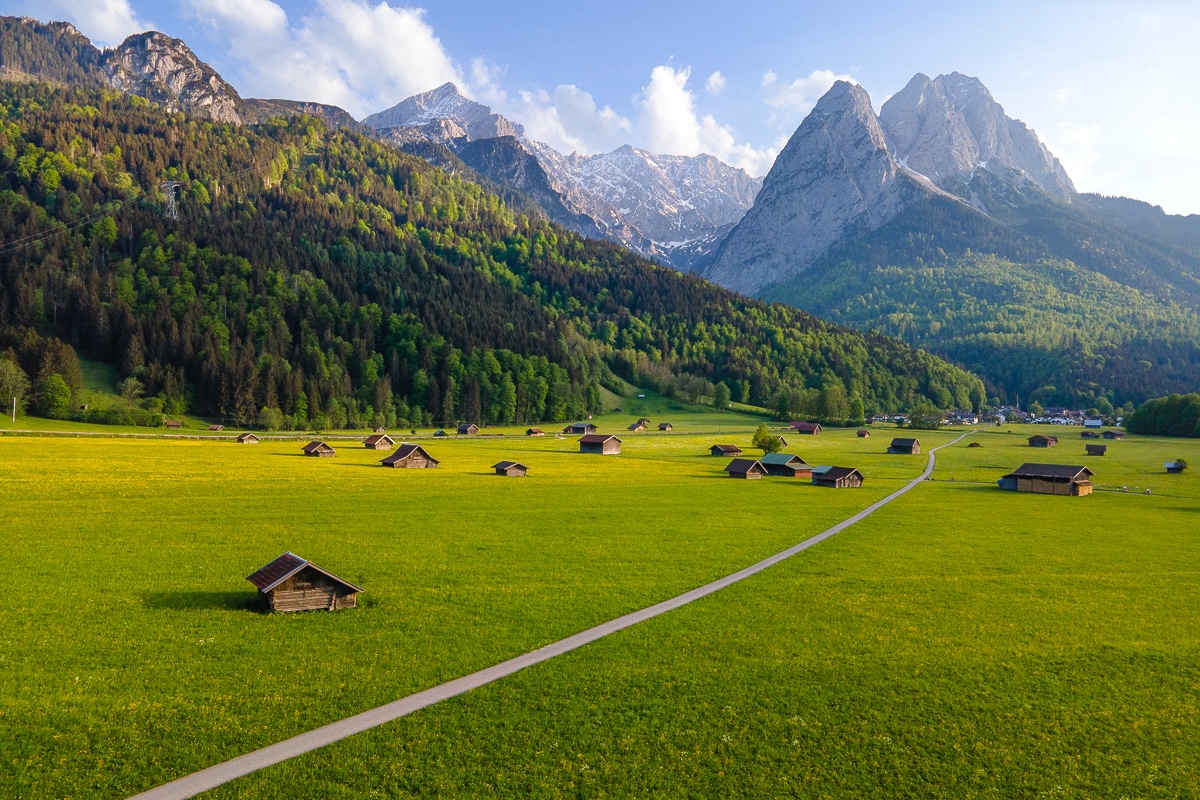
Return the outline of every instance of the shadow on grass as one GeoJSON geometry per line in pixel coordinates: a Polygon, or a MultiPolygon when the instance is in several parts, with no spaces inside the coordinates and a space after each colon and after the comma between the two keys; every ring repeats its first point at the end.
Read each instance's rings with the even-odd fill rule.
{"type": "Polygon", "coordinates": [[[145,606],[153,609],[183,611],[200,610],[263,611],[263,606],[257,594],[241,590],[235,591],[156,592],[146,594],[143,601],[145,606]]]}

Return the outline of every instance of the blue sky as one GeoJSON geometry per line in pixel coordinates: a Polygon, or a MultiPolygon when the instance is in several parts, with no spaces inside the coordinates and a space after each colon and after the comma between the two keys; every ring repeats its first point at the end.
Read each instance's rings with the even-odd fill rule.
{"type": "Polygon", "coordinates": [[[183,39],[246,96],[276,96],[336,103],[361,117],[450,79],[467,93],[526,126],[528,134],[565,151],[601,152],[627,142],[664,152],[709,153],[761,175],[818,97],[840,76],[862,83],[879,105],[917,73],[961,72],[981,78],[1010,115],[1029,123],[1060,158],[1079,189],[1146,199],[1173,213],[1200,213],[1200,148],[1194,144],[1200,125],[1200,3],[1177,0],[1051,0],[979,4],[868,2],[818,3],[636,2],[617,0],[589,5],[538,0],[516,4],[482,0],[431,0],[413,5],[362,0],[0,0],[0,12],[71,21],[99,44],[116,45],[126,34],[152,27],[183,39]]]}

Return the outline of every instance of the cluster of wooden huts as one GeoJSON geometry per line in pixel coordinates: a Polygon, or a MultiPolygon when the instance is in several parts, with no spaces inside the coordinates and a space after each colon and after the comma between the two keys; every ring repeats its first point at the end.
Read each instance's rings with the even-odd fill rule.
{"type": "Polygon", "coordinates": [[[842,488],[856,488],[861,486],[864,479],[862,473],[856,468],[832,466],[812,466],[798,455],[786,453],[769,453],[757,459],[740,457],[744,454],[740,447],[730,444],[714,444],[709,450],[710,455],[720,457],[734,457],[724,469],[729,477],[751,480],[772,476],[795,478],[809,478],[814,485],[842,488]]]}

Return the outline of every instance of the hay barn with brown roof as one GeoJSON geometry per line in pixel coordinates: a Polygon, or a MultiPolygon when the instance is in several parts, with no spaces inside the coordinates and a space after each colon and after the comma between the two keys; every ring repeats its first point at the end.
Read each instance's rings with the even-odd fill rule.
{"type": "Polygon", "coordinates": [[[1122,431],[1115,431],[1109,430],[1103,432],[1102,437],[1108,440],[1123,440],[1126,434],[1122,431]]]}
{"type": "Polygon", "coordinates": [[[257,444],[261,441],[258,436],[252,433],[243,433],[237,437],[236,442],[244,444],[257,444]]]}
{"type": "Polygon", "coordinates": [[[803,421],[794,421],[789,424],[790,428],[797,433],[809,435],[819,435],[822,431],[822,426],[818,423],[803,421]]]}
{"type": "Polygon", "coordinates": [[[710,455],[715,456],[734,457],[742,455],[742,449],[735,445],[723,444],[714,444],[710,449],[710,455]]]}
{"type": "Polygon", "coordinates": [[[830,488],[859,488],[863,485],[864,477],[860,471],[855,468],[833,466],[823,467],[814,468],[812,472],[812,484],[830,488]]]}
{"type": "Polygon", "coordinates": [[[902,454],[915,455],[920,454],[921,450],[919,440],[915,438],[894,438],[886,451],[890,454],[902,454]]]}
{"type": "Polygon", "coordinates": [[[579,452],[587,454],[620,454],[622,441],[614,435],[586,434],[579,439],[579,452]]]}
{"type": "Polygon", "coordinates": [[[673,425],[668,422],[664,422],[659,424],[658,429],[660,431],[669,432],[673,430],[673,425]]]}
{"type": "Polygon", "coordinates": [[[1100,434],[1094,431],[1086,430],[1080,432],[1081,439],[1100,439],[1100,434]]]}
{"type": "Polygon", "coordinates": [[[1004,490],[1065,496],[1085,496],[1091,494],[1093,487],[1090,479],[1095,476],[1091,470],[1083,466],[1026,463],[1013,472],[998,480],[999,487],[1004,490]]]}
{"type": "Polygon", "coordinates": [[[432,457],[419,444],[406,444],[399,445],[396,451],[379,462],[385,467],[409,469],[436,469],[440,462],[432,457]]]}
{"type": "Polygon", "coordinates": [[[225,430],[225,426],[220,424],[213,424],[208,426],[208,430],[213,432],[217,432],[225,430]]]}
{"type": "Polygon", "coordinates": [[[856,432],[856,436],[859,438],[868,438],[871,436],[871,432],[865,429],[861,429],[856,432]]]}
{"type": "Polygon", "coordinates": [[[1087,456],[1104,456],[1106,453],[1107,446],[1100,444],[1088,444],[1084,446],[1087,456]]]}
{"type": "Polygon", "coordinates": [[[809,476],[813,468],[798,455],[777,453],[765,455],[759,460],[769,476],[802,477],[809,476]]]}
{"type": "Polygon", "coordinates": [[[277,612],[291,612],[311,610],[341,610],[355,607],[357,594],[363,589],[288,551],[246,578],[255,585],[270,610],[277,612]]]}
{"type": "Polygon", "coordinates": [[[334,457],[337,453],[333,448],[322,441],[313,441],[303,447],[303,452],[306,456],[328,458],[334,457]]]}
{"type": "Polygon", "coordinates": [[[180,429],[182,426],[182,422],[178,420],[167,420],[164,424],[166,428],[171,429],[180,429]]]}
{"type": "Polygon", "coordinates": [[[589,423],[575,423],[565,427],[562,432],[565,434],[577,434],[582,435],[595,434],[598,430],[595,424],[589,423]]]}
{"type": "Polygon", "coordinates": [[[387,433],[381,434],[374,434],[367,437],[364,441],[364,445],[366,449],[379,450],[389,450],[395,447],[395,442],[387,433]]]}
{"type": "Polygon", "coordinates": [[[646,424],[640,421],[632,424],[628,426],[627,430],[631,432],[642,432],[646,431],[646,424]]]}
{"type": "Polygon", "coordinates": [[[497,475],[509,477],[522,477],[526,476],[528,470],[527,466],[515,461],[500,461],[492,467],[497,475]]]}
{"type": "Polygon", "coordinates": [[[537,428],[530,428],[526,430],[526,435],[532,437],[536,437],[545,436],[544,430],[537,428]]]}
{"type": "Polygon", "coordinates": [[[458,425],[457,432],[460,435],[475,435],[479,433],[479,425],[466,423],[458,425]]]}
{"type": "Polygon", "coordinates": [[[1057,446],[1058,441],[1057,437],[1040,434],[1028,438],[1028,445],[1032,447],[1045,448],[1057,446]]]}
{"type": "Polygon", "coordinates": [[[758,461],[753,459],[734,459],[723,469],[728,473],[728,477],[746,479],[760,479],[766,475],[766,471],[762,464],[758,461]]]}

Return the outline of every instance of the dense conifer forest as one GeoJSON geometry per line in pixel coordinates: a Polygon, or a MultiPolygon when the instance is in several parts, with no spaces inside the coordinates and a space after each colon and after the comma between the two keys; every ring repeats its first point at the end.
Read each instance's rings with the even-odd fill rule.
{"type": "Polygon", "coordinates": [[[0,350],[29,377],[31,403],[61,410],[56,375],[73,391],[80,381],[77,355],[118,364],[128,395],[150,414],[188,412],[245,423],[323,427],[562,420],[600,409],[601,386],[620,387],[618,378],[696,401],[726,388],[733,399],[774,405],[788,412],[894,411],[927,397],[943,405],[978,406],[986,399],[979,378],[889,337],[849,331],[783,305],[755,301],[644,261],[608,243],[582,239],[533,214],[517,212],[492,193],[353,131],[328,129],[314,117],[277,118],[247,129],[164,112],[141,98],[38,84],[0,85],[0,350]],[[178,220],[168,217],[164,181],[178,181],[178,220]]]}

